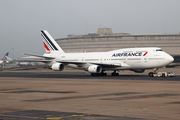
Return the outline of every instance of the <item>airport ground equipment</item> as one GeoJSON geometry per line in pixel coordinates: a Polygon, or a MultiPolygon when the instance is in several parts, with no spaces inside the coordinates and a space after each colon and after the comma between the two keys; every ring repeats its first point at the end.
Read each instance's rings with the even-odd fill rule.
{"type": "Polygon", "coordinates": [[[157,73],[150,72],[149,75],[151,77],[175,77],[176,75],[174,71],[169,71],[167,72],[155,72],[157,73]]]}

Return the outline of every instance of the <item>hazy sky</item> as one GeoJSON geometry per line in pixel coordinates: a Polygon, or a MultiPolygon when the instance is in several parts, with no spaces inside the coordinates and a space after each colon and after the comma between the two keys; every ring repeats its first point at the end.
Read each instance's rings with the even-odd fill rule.
{"type": "Polygon", "coordinates": [[[14,50],[14,58],[23,57],[22,53],[42,54],[45,52],[40,34],[40,30],[45,29],[56,39],[65,37],[69,34],[76,34],[76,35],[88,33],[96,33],[99,27],[103,27],[111,28],[114,33],[126,32],[132,34],[160,34],[164,33],[169,34],[179,34],[180,30],[180,0],[0,0],[0,59],[8,50],[10,53],[10,57],[13,57],[13,48],[14,50]]]}

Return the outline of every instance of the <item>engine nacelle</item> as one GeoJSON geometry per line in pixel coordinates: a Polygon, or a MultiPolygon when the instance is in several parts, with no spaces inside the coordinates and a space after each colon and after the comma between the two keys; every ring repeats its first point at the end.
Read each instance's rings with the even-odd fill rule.
{"type": "Polygon", "coordinates": [[[98,65],[93,65],[88,67],[88,72],[93,73],[101,73],[102,69],[102,67],[98,65]]]}
{"type": "Polygon", "coordinates": [[[146,70],[144,69],[140,69],[138,70],[131,70],[134,71],[136,73],[142,73],[146,70]]]}
{"type": "Polygon", "coordinates": [[[58,71],[60,71],[64,70],[64,64],[60,63],[55,63],[51,66],[52,70],[58,71]]]}

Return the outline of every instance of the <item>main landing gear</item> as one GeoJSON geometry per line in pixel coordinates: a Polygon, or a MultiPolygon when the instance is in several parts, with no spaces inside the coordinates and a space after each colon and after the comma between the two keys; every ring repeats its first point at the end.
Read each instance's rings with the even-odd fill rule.
{"type": "Polygon", "coordinates": [[[107,73],[103,73],[106,71],[104,70],[103,69],[101,73],[91,73],[91,76],[107,76],[107,73]]]}
{"type": "MultiPolygon", "coordinates": [[[[106,74],[104,69],[101,73],[91,73],[91,76],[107,76],[107,72],[106,74]]],[[[111,76],[119,76],[119,73],[117,73],[117,70],[114,70],[111,74],[111,76]]]]}
{"type": "Polygon", "coordinates": [[[119,72],[118,74],[116,70],[115,69],[113,73],[111,73],[111,76],[119,76],[119,72]]]}

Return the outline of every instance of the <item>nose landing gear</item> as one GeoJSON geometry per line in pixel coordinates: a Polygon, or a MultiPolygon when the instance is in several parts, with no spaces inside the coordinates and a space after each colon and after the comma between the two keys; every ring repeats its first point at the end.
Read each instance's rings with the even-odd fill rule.
{"type": "Polygon", "coordinates": [[[154,68],[154,71],[149,73],[148,75],[151,77],[154,77],[154,74],[157,74],[158,68],[154,68]]]}

